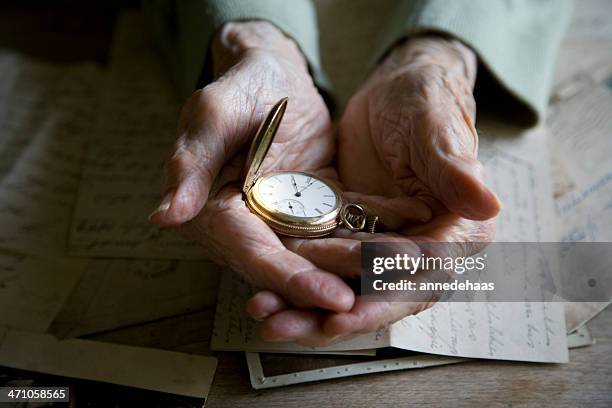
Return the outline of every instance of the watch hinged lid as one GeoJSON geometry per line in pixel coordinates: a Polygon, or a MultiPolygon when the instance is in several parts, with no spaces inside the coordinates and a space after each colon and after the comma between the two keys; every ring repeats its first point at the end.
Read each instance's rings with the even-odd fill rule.
{"type": "Polygon", "coordinates": [[[244,180],[242,188],[243,193],[247,193],[252,187],[259,175],[259,170],[272,143],[286,109],[288,97],[284,97],[275,104],[261,124],[252,142],[246,158],[244,173],[244,180]]]}

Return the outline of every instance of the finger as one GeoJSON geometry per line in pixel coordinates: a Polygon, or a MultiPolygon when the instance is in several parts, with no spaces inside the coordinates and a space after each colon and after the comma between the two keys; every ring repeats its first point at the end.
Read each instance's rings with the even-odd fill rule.
{"type": "Polygon", "coordinates": [[[437,217],[427,224],[421,225],[415,225],[402,229],[400,232],[418,243],[437,242],[441,242],[445,243],[444,245],[430,246],[429,248],[435,248],[444,250],[451,256],[470,256],[479,252],[490,242],[494,239],[496,227],[495,219],[491,219],[484,221],[479,221],[471,220],[456,216],[455,214],[445,214],[437,217]]]}
{"type": "Polygon", "coordinates": [[[387,228],[393,230],[398,228],[407,223],[426,222],[432,217],[432,211],[428,204],[424,201],[417,197],[409,197],[405,196],[397,197],[389,197],[369,195],[353,192],[344,192],[344,196],[348,202],[355,203],[367,206],[372,213],[379,217],[381,223],[387,228]]]}
{"type": "Polygon", "coordinates": [[[274,314],[287,309],[289,306],[282,297],[271,291],[267,290],[262,290],[257,293],[248,300],[245,306],[246,312],[255,320],[260,321],[274,314]]]}
{"type": "Polygon", "coordinates": [[[250,127],[242,123],[250,120],[250,113],[244,114],[247,118],[243,120],[232,105],[221,103],[228,92],[226,85],[214,83],[192,94],[183,108],[179,122],[179,135],[170,159],[166,164],[165,192],[161,204],[150,216],[150,220],[162,226],[173,226],[189,221],[199,213],[207,201],[213,183],[226,161],[235,154],[249,135],[250,127]]]}
{"type": "Polygon", "coordinates": [[[317,267],[311,262],[287,249],[272,230],[258,217],[249,211],[242,200],[239,190],[233,187],[228,187],[220,192],[216,199],[208,204],[202,214],[192,221],[193,238],[214,246],[223,254],[229,266],[240,273],[255,286],[272,290],[294,305],[300,307],[316,307],[337,311],[350,310],[354,301],[354,294],[350,287],[339,277],[317,267]],[[198,233],[205,236],[197,236],[198,233]]]}
{"type": "Polygon", "coordinates": [[[450,210],[459,215],[469,219],[478,220],[485,220],[496,216],[501,209],[501,204],[495,193],[484,184],[484,173],[482,164],[477,160],[473,158],[454,158],[444,158],[442,170],[440,176],[440,188],[439,195],[442,201],[450,210]]]}
{"type": "Polygon", "coordinates": [[[185,105],[181,114],[182,127],[179,131],[179,136],[170,159],[166,164],[166,173],[165,192],[161,204],[150,216],[150,220],[162,226],[176,225],[190,220],[203,208],[214,180],[226,159],[227,146],[221,134],[213,134],[212,127],[223,128],[223,116],[215,108],[209,96],[209,92],[206,88],[193,94],[185,105]],[[199,121],[199,115],[207,117],[208,121],[199,121]]]}
{"type": "Polygon", "coordinates": [[[385,327],[407,316],[417,314],[431,307],[436,302],[378,302],[366,301],[362,297],[358,297],[351,311],[344,313],[335,313],[328,316],[323,323],[323,331],[328,338],[336,338],[346,336],[351,334],[366,333],[372,332],[385,327]]]}
{"type": "Polygon", "coordinates": [[[425,143],[420,139],[415,140],[420,144],[415,147],[415,151],[421,151],[421,155],[414,158],[418,164],[414,167],[418,177],[426,181],[446,207],[455,213],[468,219],[482,220],[494,217],[501,210],[501,205],[494,192],[487,187],[484,182],[484,172],[482,164],[477,160],[478,138],[476,131],[469,120],[460,112],[447,111],[438,107],[430,111],[426,120],[421,121],[417,124],[416,133],[428,138],[425,143]]]}
{"type": "Polygon", "coordinates": [[[354,295],[352,290],[342,279],[335,275],[319,268],[304,258],[284,248],[277,250],[267,251],[252,257],[248,257],[241,259],[249,269],[249,273],[255,280],[260,282],[269,288],[279,293],[294,305],[298,307],[318,307],[329,310],[342,311],[350,309],[354,301],[354,295]]]}
{"type": "Polygon", "coordinates": [[[282,241],[288,249],[300,255],[320,268],[347,279],[360,278],[362,271],[361,242],[381,242],[385,243],[384,249],[391,252],[395,251],[404,253],[408,251],[415,254],[420,253],[418,248],[410,239],[394,234],[381,234],[355,233],[348,230],[334,232],[334,237],[311,240],[285,237],[282,241]]]}
{"type": "Polygon", "coordinates": [[[260,335],[265,341],[286,342],[292,341],[302,345],[311,347],[318,346],[326,346],[336,340],[336,338],[328,336],[322,330],[324,320],[324,316],[321,312],[314,310],[297,310],[293,309],[280,312],[264,320],[260,327],[260,335]]]}
{"type": "Polygon", "coordinates": [[[361,242],[353,239],[343,238],[303,239],[296,238],[283,237],[282,241],[288,249],[306,259],[322,269],[333,273],[344,278],[358,278],[361,274],[361,242]]]}
{"type": "Polygon", "coordinates": [[[365,301],[361,298],[357,298],[355,305],[351,311],[344,313],[331,313],[326,315],[314,310],[301,310],[291,309],[280,312],[264,320],[260,327],[260,335],[265,341],[286,342],[291,341],[305,346],[314,347],[327,346],[335,342],[352,335],[373,332],[383,328],[410,315],[417,314],[431,307],[435,302],[371,302],[365,301]]]}

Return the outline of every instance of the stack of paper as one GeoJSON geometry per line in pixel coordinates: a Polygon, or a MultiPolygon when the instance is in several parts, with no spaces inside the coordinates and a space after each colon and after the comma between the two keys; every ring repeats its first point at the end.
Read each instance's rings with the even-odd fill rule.
{"type": "Polygon", "coordinates": [[[119,24],[109,70],[105,72],[90,64],[62,65],[36,61],[8,52],[0,52],[0,73],[4,79],[0,90],[0,279],[0,365],[65,376],[71,376],[202,398],[207,396],[216,366],[215,357],[81,340],[61,340],[214,307],[218,278],[218,269],[208,262],[186,260],[186,252],[180,247],[196,247],[181,241],[170,231],[163,234],[147,224],[147,210],[157,198],[162,162],[172,138],[177,106],[139,15],[128,15],[119,24]],[[115,213],[115,209],[91,209],[94,216],[81,218],[84,196],[96,203],[123,205],[121,214],[129,214],[130,226],[103,218],[104,213],[115,213]],[[107,165],[127,179],[96,179],[107,165]],[[138,259],[131,259],[137,251],[125,247],[130,239],[148,246],[138,259]],[[109,190],[95,191],[96,182],[101,181],[109,190]],[[101,258],[99,246],[113,247],[101,258]],[[100,245],[87,238],[87,234],[101,238],[100,245]],[[127,230],[132,227],[140,234],[134,239],[127,230]],[[162,259],[149,259],[151,253],[163,254],[162,259]],[[131,158],[150,158],[140,163],[131,158]],[[103,234],[110,229],[115,239],[103,234]],[[107,150],[96,150],[102,144],[107,150]]]}

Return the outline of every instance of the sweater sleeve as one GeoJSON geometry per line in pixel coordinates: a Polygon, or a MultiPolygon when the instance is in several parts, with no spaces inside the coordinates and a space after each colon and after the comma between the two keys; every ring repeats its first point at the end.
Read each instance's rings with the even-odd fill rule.
{"type": "Polygon", "coordinates": [[[160,45],[165,58],[169,63],[171,72],[181,97],[187,97],[199,86],[211,80],[211,64],[208,51],[211,40],[215,32],[226,22],[240,20],[266,20],[274,24],[297,43],[308,62],[311,73],[316,84],[321,88],[326,89],[328,83],[320,62],[316,13],[313,5],[310,0],[291,0],[291,7],[287,6],[287,0],[143,0],[143,9],[147,20],[160,45]]]}
{"type": "Polygon", "coordinates": [[[400,38],[426,32],[437,32],[455,37],[471,47],[478,54],[480,66],[476,87],[476,92],[479,108],[511,107],[513,118],[523,125],[535,125],[543,116],[548,102],[555,61],[556,53],[571,16],[572,0],[418,0],[399,2],[393,18],[381,41],[379,57],[400,38]],[[482,101],[478,100],[479,93],[483,96],[482,101]]]}

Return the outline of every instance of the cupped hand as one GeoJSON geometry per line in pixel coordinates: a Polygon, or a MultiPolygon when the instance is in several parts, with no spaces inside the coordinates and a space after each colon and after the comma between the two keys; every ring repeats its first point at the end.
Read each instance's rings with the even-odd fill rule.
{"type": "MultiPolygon", "coordinates": [[[[338,171],[349,201],[365,204],[378,215],[391,232],[373,235],[340,231],[330,238],[317,240],[284,239],[288,248],[322,268],[347,278],[360,276],[360,242],[365,241],[396,242],[419,253],[419,242],[448,242],[453,256],[466,256],[478,252],[494,237],[494,218],[501,209],[496,195],[484,184],[482,164],[477,160],[478,138],[474,125],[476,108],[472,93],[476,72],[476,57],[471,50],[456,40],[432,36],[415,38],[397,46],[375,70],[365,85],[352,97],[339,124],[338,171]]],[[[323,345],[352,334],[372,331],[412,314],[418,313],[434,304],[436,297],[419,302],[370,302],[358,296],[351,311],[336,313],[287,308],[278,293],[266,291],[258,294],[249,301],[248,310],[271,316],[262,323],[262,335],[269,340],[294,341],[309,345],[323,345]]]]}
{"type": "MultiPolygon", "coordinates": [[[[336,172],[330,167],[335,147],[329,113],[309,74],[305,60],[295,43],[268,22],[226,23],[216,36],[212,46],[215,81],[192,95],[182,109],[174,152],[167,164],[167,179],[164,197],[159,207],[149,219],[163,227],[175,227],[183,234],[200,242],[208,257],[237,271],[255,286],[272,290],[293,306],[322,308],[339,312],[350,310],[354,302],[353,292],[340,277],[325,271],[298,254],[287,249],[274,232],[262,221],[248,210],[241,198],[240,181],[244,164],[245,153],[259,125],[273,105],[283,97],[290,97],[288,108],[261,170],[302,170],[333,178],[336,172]]],[[[268,306],[275,306],[273,298],[268,306]]]]}

